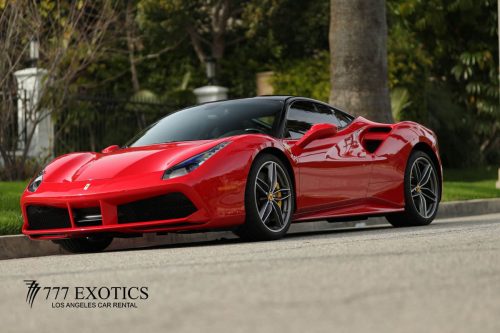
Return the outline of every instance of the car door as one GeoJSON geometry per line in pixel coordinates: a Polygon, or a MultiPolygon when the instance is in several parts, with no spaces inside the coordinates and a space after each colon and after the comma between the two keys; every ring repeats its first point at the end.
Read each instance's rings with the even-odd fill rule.
{"type": "Polygon", "coordinates": [[[315,124],[326,123],[334,124],[339,127],[339,132],[334,137],[316,140],[307,145],[298,156],[295,156],[299,170],[297,205],[298,213],[305,211],[329,209],[339,205],[345,205],[365,199],[370,171],[366,152],[359,142],[357,126],[351,127],[352,118],[339,114],[343,118],[336,117],[334,109],[322,104],[299,100],[294,102],[289,106],[286,117],[284,136],[285,143],[291,146],[315,124]]]}

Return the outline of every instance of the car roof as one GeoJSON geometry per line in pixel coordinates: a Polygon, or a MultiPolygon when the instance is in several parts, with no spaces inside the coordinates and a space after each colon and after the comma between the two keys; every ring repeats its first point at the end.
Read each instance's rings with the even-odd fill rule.
{"type": "Polygon", "coordinates": [[[299,100],[317,103],[322,104],[326,106],[331,107],[337,110],[350,117],[355,118],[354,116],[344,111],[340,108],[332,106],[329,104],[322,101],[316,100],[311,98],[291,95],[261,95],[259,96],[243,98],[230,99],[226,100],[221,100],[209,102],[203,104],[231,101],[238,100],[254,100],[258,99],[273,100],[284,102],[288,100],[294,101],[299,100]]]}
{"type": "Polygon", "coordinates": [[[290,99],[291,100],[295,100],[296,99],[309,101],[323,104],[328,105],[327,103],[317,100],[306,97],[297,96],[291,95],[258,95],[260,96],[249,97],[230,99],[213,101],[204,103],[201,104],[216,103],[224,102],[228,101],[247,100],[263,100],[261,99],[270,100],[282,101],[284,102],[290,99]]]}
{"type": "Polygon", "coordinates": [[[258,96],[247,98],[248,99],[266,99],[282,101],[284,102],[288,100],[300,100],[318,103],[330,106],[330,105],[322,101],[316,100],[311,98],[299,96],[289,95],[260,95],[262,96],[258,96]]]}
{"type": "Polygon", "coordinates": [[[252,98],[259,99],[268,99],[284,101],[289,98],[290,98],[295,96],[287,95],[260,95],[252,98]]]}
{"type": "Polygon", "coordinates": [[[290,95],[262,95],[260,96],[252,97],[246,99],[268,99],[281,101],[285,102],[290,99],[293,103],[293,101],[298,100],[316,103],[325,105],[326,106],[331,107],[340,112],[346,115],[351,118],[355,118],[356,117],[344,111],[340,108],[332,106],[329,104],[322,101],[321,101],[306,97],[290,95]]]}

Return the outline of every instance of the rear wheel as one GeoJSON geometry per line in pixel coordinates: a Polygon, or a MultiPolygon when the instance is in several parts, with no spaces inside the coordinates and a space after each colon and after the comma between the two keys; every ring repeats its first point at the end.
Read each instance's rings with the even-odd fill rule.
{"type": "Polygon", "coordinates": [[[392,225],[397,227],[429,225],[436,216],[440,199],[440,180],[437,173],[436,166],[430,157],[425,153],[421,151],[414,151],[411,155],[408,161],[405,172],[404,188],[405,196],[405,211],[401,213],[389,215],[386,218],[392,225]]]}
{"type": "Polygon", "coordinates": [[[286,168],[280,160],[273,155],[268,154],[264,154],[257,157],[251,169],[247,182],[245,196],[246,222],[234,232],[243,239],[254,241],[263,240],[273,240],[278,239],[284,236],[289,228],[294,207],[294,191],[292,182],[286,168]]]}
{"type": "Polygon", "coordinates": [[[54,243],[58,244],[64,249],[69,252],[74,253],[83,253],[100,252],[107,248],[111,243],[113,239],[112,237],[100,236],[89,236],[91,237],[79,238],[75,238],[59,240],[54,241],[54,243]]]}

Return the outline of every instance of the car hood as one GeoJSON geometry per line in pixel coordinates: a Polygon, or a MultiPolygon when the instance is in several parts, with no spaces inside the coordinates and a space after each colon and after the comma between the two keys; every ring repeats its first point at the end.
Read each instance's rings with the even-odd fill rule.
{"type": "Polygon", "coordinates": [[[211,148],[224,140],[204,140],[200,141],[196,141],[169,143],[142,147],[120,149],[110,153],[99,153],[89,152],[68,154],[56,159],[45,168],[44,182],[71,182],[102,179],[108,179],[135,176],[164,171],[168,168],[186,159],[211,148]]]}

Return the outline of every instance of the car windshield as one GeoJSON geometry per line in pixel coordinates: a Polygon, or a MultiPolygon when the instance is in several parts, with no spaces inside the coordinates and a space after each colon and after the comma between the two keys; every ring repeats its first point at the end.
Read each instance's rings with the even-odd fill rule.
{"type": "Polygon", "coordinates": [[[236,135],[251,133],[258,133],[272,135],[277,125],[280,112],[283,106],[283,102],[277,100],[257,99],[243,99],[209,103],[181,110],[166,116],[146,129],[129,142],[128,147],[136,147],[169,142],[216,139],[236,135]]]}

